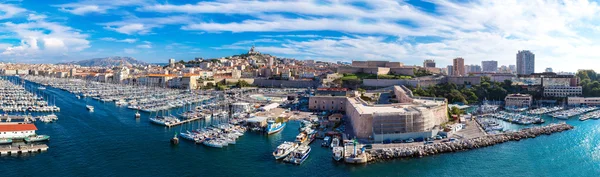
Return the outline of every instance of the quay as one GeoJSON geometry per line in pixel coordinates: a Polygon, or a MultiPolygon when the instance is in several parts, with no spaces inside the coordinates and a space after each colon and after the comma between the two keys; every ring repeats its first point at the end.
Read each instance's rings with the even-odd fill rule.
{"type": "Polygon", "coordinates": [[[552,133],[556,133],[573,129],[573,126],[565,123],[553,124],[545,126],[530,128],[526,128],[519,131],[485,136],[451,142],[439,143],[428,145],[421,145],[409,147],[403,147],[379,149],[373,149],[369,151],[369,161],[379,161],[391,159],[420,157],[444,153],[448,153],[462,151],[496,145],[510,141],[519,141],[523,139],[534,138],[540,135],[551,135],[552,133]]]}
{"type": "Polygon", "coordinates": [[[1,155],[12,154],[10,155],[18,154],[29,153],[44,152],[48,150],[48,146],[44,144],[39,144],[41,145],[30,145],[12,146],[12,145],[0,147],[0,153],[1,155]]]}
{"type": "Polygon", "coordinates": [[[180,121],[179,122],[166,125],[166,126],[170,128],[171,127],[176,126],[190,122],[202,119],[204,117],[200,117],[196,118],[193,118],[180,121]]]}

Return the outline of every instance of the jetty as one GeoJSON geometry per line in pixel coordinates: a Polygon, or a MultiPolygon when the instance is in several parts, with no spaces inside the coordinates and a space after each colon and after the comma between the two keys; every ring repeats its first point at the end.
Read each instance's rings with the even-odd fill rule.
{"type": "Polygon", "coordinates": [[[181,125],[186,123],[191,122],[198,120],[203,119],[203,117],[198,117],[196,118],[192,118],[184,120],[182,120],[178,122],[172,123],[164,126],[171,127],[181,125]]]}
{"type": "Polygon", "coordinates": [[[48,146],[44,144],[36,145],[31,144],[31,145],[20,145],[15,146],[11,145],[5,146],[0,147],[0,154],[3,155],[10,154],[12,155],[17,154],[32,153],[43,152],[48,150],[48,146]]]}
{"type": "Polygon", "coordinates": [[[540,135],[546,134],[547,135],[554,133],[570,130],[574,128],[573,126],[565,123],[559,124],[549,124],[551,125],[523,129],[519,131],[490,135],[457,141],[414,146],[408,147],[389,148],[383,149],[374,149],[369,151],[369,161],[378,161],[401,158],[409,158],[420,157],[444,153],[448,153],[462,151],[496,145],[510,141],[519,141],[523,139],[534,138],[540,135]]]}

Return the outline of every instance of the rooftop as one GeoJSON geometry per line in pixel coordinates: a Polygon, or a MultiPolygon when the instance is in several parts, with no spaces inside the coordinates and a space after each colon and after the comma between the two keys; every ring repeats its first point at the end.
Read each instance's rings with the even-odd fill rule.
{"type": "Polygon", "coordinates": [[[37,130],[36,126],[33,124],[0,124],[0,132],[4,132],[19,131],[24,131],[37,130]]]}

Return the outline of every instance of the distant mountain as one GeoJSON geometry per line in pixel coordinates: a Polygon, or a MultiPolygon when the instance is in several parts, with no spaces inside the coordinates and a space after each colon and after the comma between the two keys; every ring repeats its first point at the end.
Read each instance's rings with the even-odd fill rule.
{"type": "Polygon", "coordinates": [[[125,57],[113,56],[115,57],[97,58],[85,60],[62,63],[58,63],[61,64],[71,64],[83,66],[88,67],[99,67],[116,66],[120,66],[122,62],[123,66],[125,66],[144,65],[148,65],[148,63],[136,60],[135,58],[129,57],[125,57]]]}

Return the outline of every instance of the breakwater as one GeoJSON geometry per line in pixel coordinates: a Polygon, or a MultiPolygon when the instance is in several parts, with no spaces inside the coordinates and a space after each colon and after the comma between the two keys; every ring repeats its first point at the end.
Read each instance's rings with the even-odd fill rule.
{"type": "Polygon", "coordinates": [[[401,158],[419,157],[444,153],[456,152],[485,147],[494,145],[510,141],[519,141],[522,139],[534,138],[540,135],[546,134],[547,135],[572,129],[574,128],[573,126],[565,123],[559,124],[552,124],[545,126],[529,128],[523,129],[519,131],[500,134],[490,135],[464,140],[449,142],[439,143],[428,145],[423,145],[408,147],[382,149],[372,150],[369,154],[369,161],[378,161],[401,158]]]}

